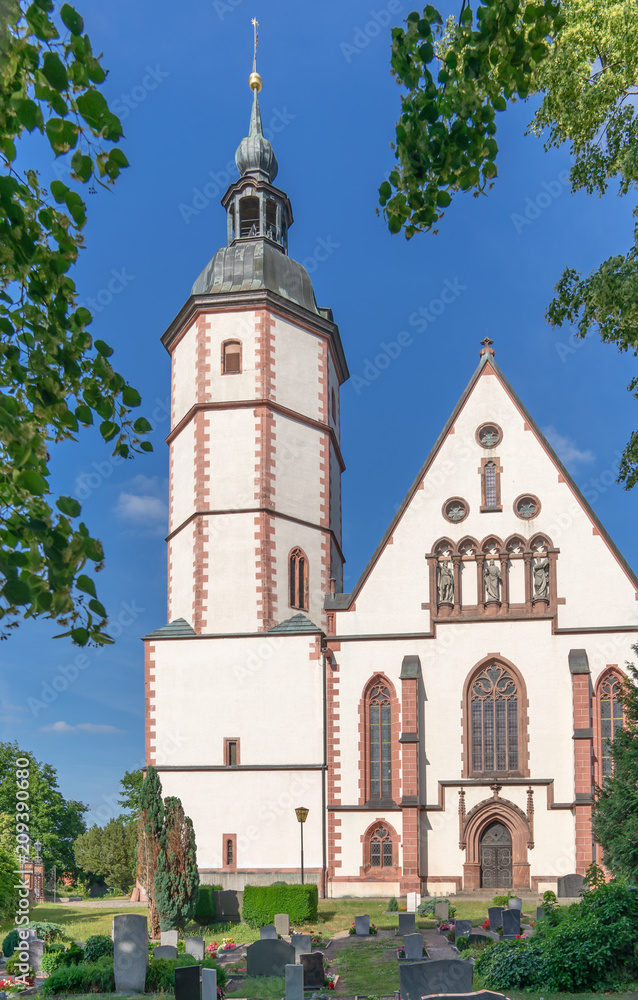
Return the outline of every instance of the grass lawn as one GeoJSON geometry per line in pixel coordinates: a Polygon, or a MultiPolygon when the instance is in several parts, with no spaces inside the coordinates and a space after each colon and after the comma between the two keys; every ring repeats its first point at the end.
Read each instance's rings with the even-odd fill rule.
{"type": "Polygon", "coordinates": [[[285,981],[284,977],[249,977],[236,981],[236,985],[232,992],[226,991],[229,997],[237,996],[249,1000],[281,1000],[285,995],[285,981]]]}
{"type": "Polygon", "coordinates": [[[390,994],[399,989],[398,961],[392,946],[393,942],[386,937],[377,941],[354,943],[345,947],[338,952],[331,966],[344,980],[338,985],[345,988],[348,995],[362,994],[378,996],[384,994],[390,994]]]}

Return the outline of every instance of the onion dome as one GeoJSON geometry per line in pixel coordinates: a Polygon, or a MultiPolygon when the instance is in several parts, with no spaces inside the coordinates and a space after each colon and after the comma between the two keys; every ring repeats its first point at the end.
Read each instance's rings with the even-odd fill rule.
{"type": "Polygon", "coordinates": [[[241,142],[237,150],[235,158],[236,164],[241,175],[251,174],[270,183],[272,183],[278,172],[278,163],[270,142],[264,137],[263,132],[258,99],[258,86],[253,86],[254,94],[249,133],[241,142]]]}

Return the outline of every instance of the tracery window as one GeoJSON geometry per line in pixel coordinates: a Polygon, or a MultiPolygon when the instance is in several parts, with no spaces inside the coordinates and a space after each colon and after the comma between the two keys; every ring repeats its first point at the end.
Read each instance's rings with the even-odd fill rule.
{"type": "Polygon", "coordinates": [[[231,838],[226,839],[226,867],[232,867],[234,863],[234,859],[233,842],[231,838]]]}
{"type": "Polygon", "coordinates": [[[308,561],[304,552],[300,548],[296,548],[291,551],[289,558],[289,603],[291,608],[295,608],[303,610],[308,610],[308,561]]]}
{"type": "Polygon", "coordinates": [[[600,748],[600,769],[601,783],[612,775],[613,765],[611,750],[616,733],[623,725],[623,708],[620,699],[621,679],[617,674],[611,673],[604,679],[599,691],[599,706],[601,743],[600,748]]]}
{"type": "Polygon", "coordinates": [[[222,347],[222,374],[241,373],[241,343],[238,341],[226,341],[222,347]]]}
{"type": "Polygon", "coordinates": [[[368,699],[369,729],[369,777],[370,799],[392,799],[391,726],[391,707],[390,694],[386,685],[380,681],[371,689],[368,699]]]}
{"type": "Polygon", "coordinates": [[[393,864],[393,845],[391,837],[388,830],[383,827],[379,827],[373,834],[370,840],[370,863],[372,867],[391,867],[393,864]]]}
{"type": "Polygon", "coordinates": [[[515,679],[503,665],[495,662],[484,668],[473,680],[470,693],[471,713],[471,757],[473,774],[481,774],[513,772],[519,771],[519,694],[515,679]]]}
{"type": "Polygon", "coordinates": [[[485,506],[492,507],[497,505],[497,476],[496,467],[493,462],[488,462],[485,467],[484,471],[485,479],[485,506]]]}

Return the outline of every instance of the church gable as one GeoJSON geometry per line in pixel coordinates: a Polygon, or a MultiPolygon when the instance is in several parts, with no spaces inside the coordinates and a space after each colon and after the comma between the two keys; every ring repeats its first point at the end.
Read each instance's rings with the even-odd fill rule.
{"type": "Polygon", "coordinates": [[[327,609],[349,609],[349,615],[336,614],[335,631],[349,634],[429,631],[435,619],[554,618],[557,628],[630,625],[635,621],[638,582],[494,361],[490,347],[486,348],[479,366],[412,487],[352,594],[328,598],[327,609]]]}

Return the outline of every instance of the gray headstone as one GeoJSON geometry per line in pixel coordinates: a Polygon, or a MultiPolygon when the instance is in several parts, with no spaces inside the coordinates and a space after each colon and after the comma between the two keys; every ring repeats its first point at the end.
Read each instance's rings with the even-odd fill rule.
{"type": "Polygon", "coordinates": [[[312,942],[311,935],[307,934],[295,933],[291,936],[291,943],[295,950],[295,962],[299,963],[300,954],[310,953],[312,950],[312,942]]]}
{"type": "Polygon", "coordinates": [[[288,936],[290,932],[289,916],[286,912],[282,914],[275,914],[274,919],[274,925],[278,935],[288,936]]]}
{"type": "Polygon", "coordinates": [[[522,912],[522,899],[518,897],[511,897],[509,900],[509,909],[517,909],[522,912]]]}
{"type": "Polygon", "coordinates": [[[285,1000],[303,1000],[304,994],[304,970],[302,965],[291,964],[285,966],[285,1000]]]}
{"type": "Polygon", "coordinates": [[[243,892],[240,890],[232,890],[215,890],[213,894],[214,895],[216,918],[219,922],[239,922],[243,897],[243,892]]]}
{"type": "Polygon", "coordinates": [[[216,969],[202,968],[201,973],[201,1000],[218,1000],[217,993],[217,973],[216,969]]]}
{"type": "Polygon", "coordinates": [[[300,964],[303,969],[303,977],[304,987],[308,988],[312,987],[322,989],[324,985],[325,975],[323,961],[323,955],[320,951],[308,954],[302,954],[300,957],[300,964]]]}
{"type": "Polygon", "coordinates": [[[539,906],[536,910],[536,919],[537,921],[543,919],[546,915],[545,910],[543,906],[539,906]]]}
{"type": "Polygon", "coordinates": [[[419,933],[414,933],[404,936],[404,944],[405,958],[408,960],[423,960],[423,935],[419,933]]]}
{"type": "Polygon", "coordinates": [[[248,946],[246,950],[246,968],[248,976],[285,976],[285,966],[294,964],[296,960],[296,954],[294,946],[282,940],[259,940],[248,946]]]}
{"type": "Polygon", "coordinates": [[[399,913],[399,935],[413,934],[416,930],[415,917],[415,913],[399,913]]]}
{"type": "Polygon", "coordinates": [[[260,927],[260,940],[277,940],[277,931],[275,925],[266,925],[260,927]]]}
{"type": "Polygon", "coordinates": [[[442,948],[444,947],[427,947],[427,958],[431,960],[448,959],[455,956],[455,954],[450,947],[442,948]]]}
{"type": "Polygon", "coordinates": [[[476,933],[470,933],[467,940],[470,946],[476,944],[483,944],[487,941],[493,939],[484,934],[476,933]]]}
{"type": "Polygon", "coordinates": [[[113,937],[114,951],[113,955],[115,991],[119,993],[144,992],[148,959],[148,934],[147,917],[141,914],[119,914],[113,917],[113,937]]]}
{"type": "Polygon", "coordinates": [[[367,936],[370,932],[370,918],[367,914],[365,915],[355,916],[355,927],[356,935],[361,936],[367,936]]]}
{"type": "Polygon", "coordinates": [[[503,907],[488,907],[489,929],[494,932],[498,926],[502,926],[502,919],[504,910],[503,907]]]}
{"type": "Polygon", "coordinates": [[[202,961],[204,959],[205,951],[205,941],[203,937],[194,936],[196,937],[185,937],[185,953],[190,955],[198,961],[202,961]]]}
{"type": "Polygon", "coordinates": [[[165,945],[172,946],[177,948],[178,944],[178,930],[171,930],[167,931],[160,931],[160,945],[165,945]]]}
{"type": "Polygon", "coordinates": [[[164,959],[173,960],[178,958],[178,952],[177,948],[171,945],[162,945],[154,947],[154,958],[159,959],[164,959]]]}
{"type": "Polygon", "coordinates": [[[447,994],[472,992],[473,962],[452,958],[399,964],[400,1000],[418,1000],[427,995],[443,993],[447,994]]]}
{"type": "Polygon", "coordinates": [[[503,911],[503,936],[508,937],[514,937],[520,933],[520,921],[521,911],[509,909],[503,911]]]}
{"type": "Polygon", "coordinates": [[[26,934],[26,938],[29,939],[36,939],[37,935],[36,934],[36,930],[32,928],[27,928],[26,934]]]}
{"type": "Polygon", "coordinates": [[[175,968],[175,1000],[200,1000],[200,979],[201,967],[197,965],[193,966],[181,967],[175,968]]]}
{"type": "Polygon", "coordinates": [[[42,959],[45,951],[46,941],[35,938],[27,938],[29,958],[29,964],[33,969],[36,975],[40,972],[42,959]]]}
{"type": "Polygon", "coordinates": [[[469,935],[472,929],[472,924],[471,920],[455,920],[455,937],[457,940],[460,936],[469,935]]]}
{"type": "Polygon", "coordinates": [[[579,897],[584,880],[582,875],[572,873],[557,879],[557,897],[561,898],[568,897],[579,897]]]}
{"type": "Polygon", "coordinates": [[[436,902],[434,908],[434,914],[437,919],[442,920],[449,920],[449,902],[436,902]]]}

